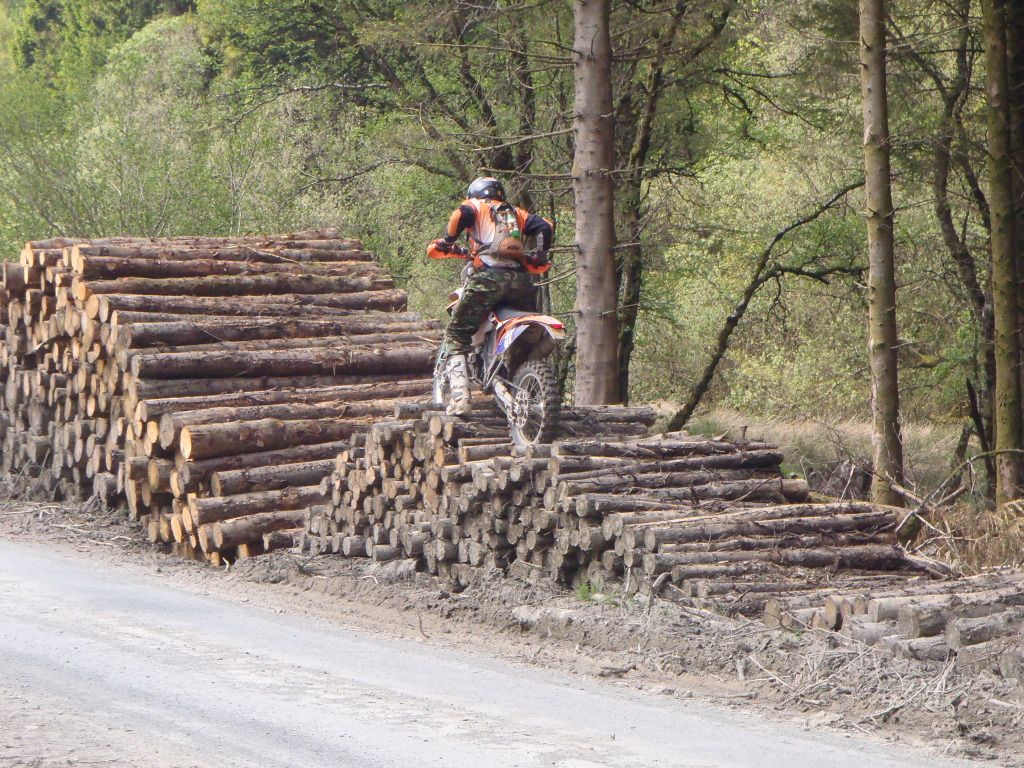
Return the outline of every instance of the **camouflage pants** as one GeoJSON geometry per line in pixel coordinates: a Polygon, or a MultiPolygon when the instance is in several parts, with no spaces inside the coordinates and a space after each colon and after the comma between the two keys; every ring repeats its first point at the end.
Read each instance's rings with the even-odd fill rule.
{"type": "Polygon", "coordinates": [[[534,291],[530,275],[523,270],[492,268],[477,271],[469,277],[464,286],[462,296],[455,308],[446,331],[446,342],[450,354],[468,354],[471,349],[471,340],[487,313],[501,302],[520,309],[535,310],[534,291]]]}

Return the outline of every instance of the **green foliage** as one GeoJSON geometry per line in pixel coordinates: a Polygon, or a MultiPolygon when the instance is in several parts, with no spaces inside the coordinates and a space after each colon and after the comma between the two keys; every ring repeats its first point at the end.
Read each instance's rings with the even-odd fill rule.
{"type": "Polygon", "coordinates": [[[590,581],[579,581],[575,588],[575,595],[577,599],[583,602],[592,602],[595,598],[596,591],[590,581]]]}
{"type": "Polygon", "coordinates": [[[24,69],[31,68],[39,70],[47,76],[64,83],[80,83],[102,65],[110,48],[125,40],[160,13],[182,13],[189,9],[190,3],[186,0],[144,0],[125,3],[114,0],[25,0],[12,45],[17,64],[24,69]]]}
{"type": "Polygon", "coordinates": [[[0,2],[0,75],[6,78],[10,76],[13,66],[12,50],[15,31],[15,21],[13,5],[6,2],[0,2]]]}
{"type": "MultiPolygon", "coordinates": [[[[332,225],[365,240],[407,288],[414,308],[439,317],[460,264],[425,260],[425,243],[439,235],[468,178],[483,170],[506,176],[515,197],[557,221],[558,244],[550,287],[552,311],[573,324],[572,147],[571,6],[564,2],[515,3],[263,0],[25,0],[0,4],[0,247],[13,254],[25,238],[51,235],[226,233],[332,225]]],[[[728,3],[689,4],[669,56],[638,198],[643,278],[633,375],[634,400],[677,402],[686,398],[769,239],[860,174],[860,100],[856,77],[856,12],[849,3],[758,0],[737,5],[718,34],[713,29],[728,3]]],[[[870,392],[865,365],[864,288],[855,268],[865,263],[864,227],[856,192],[844,205],[786,235],[732,340],[706,404],[789,418],[864,418],[870,392]]],[[[963,380],[980,376],[979,329],[935,221],[930,183],[942,102],[911,46],[949,78],[962,25],[946,6],[901,0],[891,7],[900,43],[891,61],[904,397],[907,416],[920,420],[963,416],[963,380]]],[[[667,2],[615,3],[617,157],[628,163],[649,83],[655,47],[670,15],[667,2]]],[[[962,101],[963,132],[949,197],[983,285],[987,280],[987,235],[963,165],[973,163],[985,185],[975,18],[968,19],[972,85],[962,101]]]]}

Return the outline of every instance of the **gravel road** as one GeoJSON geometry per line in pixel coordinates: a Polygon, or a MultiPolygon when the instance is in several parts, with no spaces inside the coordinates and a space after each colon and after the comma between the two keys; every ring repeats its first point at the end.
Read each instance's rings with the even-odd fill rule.
{"type": "Polygon", "coordinates": [[[703,704],[516,666],[487,657],[397,640],[295,615],[282,608],[232,602],[180,588],[156,575],[0,538],[0,766],[108,765],[161,768],[207,765],[303,768],[443,765],[447,768],[590,767],[865,768],[876,766],[947,768],[982,764],[947,760],[870,739],[767,722],[703,704]]]}

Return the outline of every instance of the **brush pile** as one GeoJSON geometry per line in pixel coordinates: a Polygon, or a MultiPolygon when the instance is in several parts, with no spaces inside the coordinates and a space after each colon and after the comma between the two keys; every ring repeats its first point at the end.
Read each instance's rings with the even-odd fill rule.
{"type": "Polygon", "coordinates": [[[152,541],[175,541],[182,554],[211,558],[262,551],[264,534],[305,527],[306,509],[321,500],[318,483],[351,438],[400,403],[426,396],[439,326],[405,311],[406,295],[358,241],[343,239],[334,231],[314,231],[276,237],[68,240],[29,242],[17,263],[3,263],[1,300],[6,326],[0,356],[4,384],[0,423],[3,434],[2,468],[16,494],[30,498],[96,498],[127,505],[130,518],[147,523],[152,541]]]}

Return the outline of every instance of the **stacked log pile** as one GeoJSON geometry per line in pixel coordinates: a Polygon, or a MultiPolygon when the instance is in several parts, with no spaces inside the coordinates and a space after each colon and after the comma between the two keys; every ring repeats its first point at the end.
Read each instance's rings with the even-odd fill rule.
{"type": "Polygon", "coordinates": [[[909,555],[896,541],[896,531],[907,511],[855,501],[811,502],[807,483],[781,473],[781,454],[774,445],[700,438],[683,433],[643,436],[654,415],[645,409],[578,408],[567,411],[558,441],[520,451],[508,442],[506,427],[494,408],[479,408],[472,422],[446,417],[429,404],[397,406],[393,418],[376,424],[341,454],[321,487],[331,502],[313,510],[304,542],[308,550],[383,562],[405,558],[461,588],[492,568],[529,581],[550,577],[565,583],[615,584],[626,593],[661,593],[694,607],[762,619],[769,626],[796,630],[819,629],[839,633],[843,642],[883,646],[895,655],[992,668],[1011,678],[1024,675],[1024,573],[1010,573],[955,580],[941,563],[909,555]]]}
{"type": "Polygon", "coordinates": [[[332,506],[311,517],[306,545],[314,549],[382,560],[416,557],[427,570],[464,582],[473,578],[475,568],[502,568],[525,578],[551,577],[568,584],[579,577],[594,582],[622,581],[632,591],[671,581],[684,593],[711,579],[760,594],[743,604],[746,612],[761,610],[771,593],[764,584],[785,582],[804,569],[882,572],[916,567],[894,540],[899,511],[857,502],[809,503],[807,482],[782,476],[782,454],[774,445],[697,438],[681,433],[642,437],[655,415],[646,409],[576,408],[564,414],[561,440],[521,452],[509,445],[505,425],[496,411],[478,410],[472,421],[456,420],[421,405],[397,408],[395,420],[373,426],[362,444],[344,452],[322,489],[332,494],[332,506]]]}
{"type": "MultiPolygon", "coordinates": [[[[4,263],[2,295],[5,334],[0,351],[0,368],[5,376],[0,423],[3,434],[2,467],[17,494],[39,498],[97,497],[126,504],[130,517],[147,525],[152,541],[176,542],[181,553],[211,558],[263,551],[264,535],[305,528],[306,509],[320,500],[318,483],[353,436],[401,402],[425,397],[439,326],[405,311],[406,296],[361,244],[329,230],[274,237],[72,240],[29,242],[17,263],[4,263]]],[[[281,547],[288,535],[278,534],[271,544],[281,547]]]]}
{"type": "MultiPolygon", "coordinates": [[[[360,443],[338,456],[335,471],[323,482],[323,490],[331,495],[331,506],[311,516],[305,545],[314,551],[370,557],[379,562],[402,557],[417,557],[431,573],[451,576],[452,566],[467,565],[507,568],[517,546],[536,548],[535,559],[544,559],[544,540],[526,541],[528,531],[515,519],[516,511],[526,508],[528,500],[544,493],[539,471],[551,446],[536,446],[520,457],[510,443],[507,421],[491,400],[481,400],[469,419],[450,418],[430,403],[401,405],[395,409],[394,419],[375,424],[360,443]]],[[[645,434],[656,418],[652,410],[643,408],[571,408],[563,411],[558,426],[564,436],[602,433],[621,438],[645,434]]]]}

